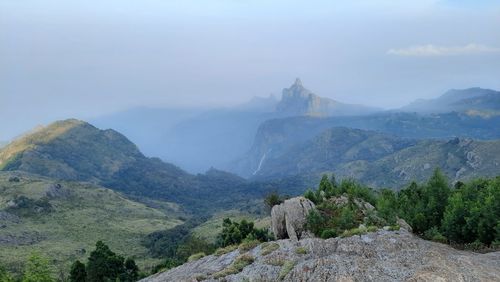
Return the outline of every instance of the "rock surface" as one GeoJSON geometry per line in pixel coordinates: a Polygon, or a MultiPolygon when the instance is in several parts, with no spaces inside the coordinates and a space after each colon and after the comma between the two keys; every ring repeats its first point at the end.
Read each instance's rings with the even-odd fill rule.
{"type": "Polygon", "coordinates": [[[315,205],[309,200],[303,197],[296,197],[284,201],[282,204],[274,206],[271,211],[271,229],[276,239],[289,239],[298,240],[305,237],[307,231],[304,228],[309,211],[315,208],[315,205]]]}
{"type": "Polygon", "coordinates": [[[286,281],[500,281],[500,252],[481,254],[457,250],[446,245],[423,240],[404,230],[390,231],[380,230],[376,232],[344,238],[321,239],[311,238],[298,241],[292,240],[281,240],[265,244],[276,244],[280,247],[267,254],[261,254],[266,245],[260,245],[247,253],[255,258],[253,263],[245,267],[241,272],[223,277],[214,278],[214,273],[225,269],[240,255],[239,249],[219,257],[212,255],[190,262],[166,272],[157,274],[141,281],[146,282],[173,281],[277,281],[281,280],[286,281]]]}

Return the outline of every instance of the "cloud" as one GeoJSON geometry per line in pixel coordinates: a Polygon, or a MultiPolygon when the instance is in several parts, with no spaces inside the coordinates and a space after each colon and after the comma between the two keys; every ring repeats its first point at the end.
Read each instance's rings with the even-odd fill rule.
{"type": "Polygon", "coordinates": [[[431,44],[410,47],[406,48],[398,49],[391,49],[386,52],[390,55],[407,56],[417,56],[421,57],[430,56],[444,56],[467,55],[477,54],[494,53],[500,53],[500,48],[483,45],[479,44],[472,43],[462,46],[438,46],[431,44]]]}

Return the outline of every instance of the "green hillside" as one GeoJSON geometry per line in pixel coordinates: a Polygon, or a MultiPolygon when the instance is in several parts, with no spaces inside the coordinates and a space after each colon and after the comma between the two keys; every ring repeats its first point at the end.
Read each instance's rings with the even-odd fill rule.
{"type": "Polygon", "coordinates": [[[353,177],[369,185],[377,187],[398,187],[414,180],[420,181],[429,178],[434,168],[438,167],[452,180],[466,180],[476,177],[491,177],[497,175],[500,168],[500,141],[479,141],[470,139],[456,138],[449,140],[419,140],[402,138],[377,132],[345,128],[330,128],[310,140],[299,143],[281,151],[272,151],[261,164],[260,168],[254,177],[258,179],[270,179],[288,177],[292,175],[316,175],[332,172],[341,177],[353,177]]]}
{"type": "Polygon", "coordinates": [[[84,259],[93,248],[97,240],[102,240],[111,246],[117,253],[135,257],[141,267],[147,267],[157,262],[148,256],[147,250],[139,242],[150,232],[168,229],[183,222],[179,219],[178,205],[166,203],[161,208],[151,208],[137,202],[132,201],[109,189],[89,184],[64,181],[56,181],[23,173],[0,172],[0,263],[19,274],[26,259],[32,252],[37,251],[50,258],[52,265],[67,272],[70,263],[76,259],[84,259]]]}

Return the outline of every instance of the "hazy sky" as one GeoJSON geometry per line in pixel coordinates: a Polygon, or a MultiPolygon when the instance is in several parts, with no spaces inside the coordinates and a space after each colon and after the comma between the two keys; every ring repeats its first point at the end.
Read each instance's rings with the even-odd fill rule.
{"type": "Polygon", "coordinates": [[[197,1],[139,0],[0,0],[0,140],[5,140],[38,124],[66,117],[88,118],[136,106],[182,106],[233,105],[256,95],[280,94],[281,89],[290,85],[296,77],[300,77],[305,86],[317,94],[342,101],[386,107],[396,107],[416,99],[436,96],[448,89],[476,86],[500,89],[500,1],[461,0],[405,0],[285,1],[201,0],[197,1]]]}

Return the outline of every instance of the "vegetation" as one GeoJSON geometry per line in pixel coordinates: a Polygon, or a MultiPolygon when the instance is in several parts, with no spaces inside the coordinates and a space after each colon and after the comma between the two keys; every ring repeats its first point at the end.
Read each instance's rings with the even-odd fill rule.
{"type": "Polygon", "coordinates": [[[295,261],[285,261],[282,266],[280,271],[278,279],[283,281],[288,274],[294,267],[296,263],[295,261]]]}
{"type": "Polygon", "coordinates": [[[278,249],[280,248],[279,244],[272,242],[266,242],[261,245],[261,255],[264,256],[265,256],[273,252],[278,249]]]}
{"type": "Polygon", "coordinates": [[[214,274],[214,278],[218,279],[229,275],[238,273],[242,271],[244,267],[248,266],[254,262],[254,257],[248,254],[244,254],[239,256],[234,260],[232,264],[223,270],[218,272],[214,274]]]}
{"type": "Polygon", "coordinates": [[[70,275],[70,281],[92,281],[99,282],[116,281],[131,282],[139,280],[139,270],[133,259],[129,258],[126,259],[110,250],[108,246],[101,241],[97,241],[95,250],[91,252],[86,265],[77,260],[72,264],[70,275]]]}
{"type": "Polygon", "coordinates": [[[0,260],[8,270],[17,276],[22,274],[24,266],[32,253],[36,252],[50,258],[50,264],[53,269],[53,278],[59,278],[59,273],[69,273],[71,264],[76,260],[84,261],[97,240],[107,241],[112,249],[135,258],[138,265],[143,269],[160,261],[156,258],[152,258],[148,253],[148,249],[141,244],[141,239],[152,232],[169,229],[181,223],[179,219],[170,217],[180,214],[174,210],[160,206],[153,208],[126,198],[122,195],[109,189],[85,183],[58,181],[17,172],[15,174],[19,181],[11,182],[14,173],[0,171],[0,226],[0,236],[9,241],[0,247],[0,260]],[[169,216],[165,216],[165,211],[169,211],[169,216]]]}
{"type": "Polygon", "coordinates": [[[28,258],[23,275],[22,282],[51,282],[55,280],[53,280],[51,270],[47,259],[44,257],[36,253],[34,253],[28,258]]]}
{"type": "Polygon", "coordinates": [[[243,220],[240,222],[234,222],[227,218],[223,222],[223,228],[221,232],[218,237],[218,245],[224,247],[231,245],[236,245],[240,244],[244,240],[250,240],[248,241],[256,240],[262,242],[266,242],[272,239],[272,237],[267,229],[260,229],[254,227],[254,223],[243,220]]]}
{"type": "Polygon", "coordinates": [[[467,246],[474,245],[476,249],[478,244],[485,246],[497,246],[500,239],[500,177],[492,179],[475,179],[465,183],[459,181],[452,188],[440,170],[436,169],[433,174],[425,184],[419,184],[412,182],[408,187],[396,192],[385,189],[374,191],[351,180],[343,181],[338,186],[324,175],[317,191],[309,190],[304,195],[309,199],[317,204],[317,210],[310,213],[308,217],[307,227],[315,234],[323,238],[361,234],[375,230],[377,226],[389,225],[389,230],[399,230],[399,225],[396,224],[397,218],[402,218],[411,225],[415,233],[429,240],[457,245],[467,246]],[[361,199],[376,206],[376,211],[372,211],[366,216],[367,212],[362,210],[355,199],[361,199]],[[342,195],[348,199],[347,204],[340,206],[337,202],[342,195]]]}

